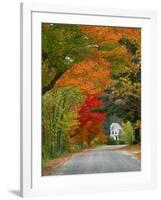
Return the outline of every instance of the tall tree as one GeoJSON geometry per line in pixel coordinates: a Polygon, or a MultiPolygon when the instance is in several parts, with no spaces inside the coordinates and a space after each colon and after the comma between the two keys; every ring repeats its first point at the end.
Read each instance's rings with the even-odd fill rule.
{"type": "Polygon", "coordinates": [[[132,125],[129,121],[122,123],[122,131],[120,141],[121,139],[124,143],[125,141],[125,144],[132,144],[133,142],[133,133],[134,131],[132,125]]]}
{"type": "MultiPolygon", "coordinates": [[[[101,98],[104,103],[104,108],[100,109],[100,112],[107,112],[107,115],[106,120],[104,123],[105,127],[109,126],[108,118],[113,115],[116,115],[123,120],[127,120],[134,124],[136,123],[136,121],[141,120],[141,60],[140,47],[140,43],[141,42],[137,41],[130,40],[123,38],[119,40],[119,43],[126,48],[128,52],[130,57],[130,61],[129,64],[124,66],[124,70],[122,72],[116,73],[113,77],[112,82],[105,91],[105,96],[104,94],[101,98]]],[[[139,129],[138,127],[137,132],[140,133],[139,129]]]]}
{"type": "Polygon", "coordinates": [[[101,95],[97,94],[89,94],[91,95],[87,95],[85,100],[78,113],[78,119],[80,123],[79,131],[78,132],[80,135],[81,139],[81,143],[83,143],[85,139],[86,143],[87,141],[89,148],[92,139],[97,136],[98,133],[102,131],[102,124],[101,124],[105,117],[105,114],[96,112],[95,111],[96,108],[100,108],[102,105],[102,101],[97,98],[101,95]]]}
{"type": "Polygon", "coordinates": [[[43,130],[42,128],[43,146],[43,158],[47,157],[48,158],[56,157],[59,153],[60,154],[65,151],[68,145],[68,139],[70,135],[70,130],[74,127],[72,126],[77,126],[78,122],[77,117],[77,110],[81,105],[83,101],[83,97],[79,91],[79,90],[75,88],[65,87],[64,88],[60,88],[56,90],[52,90],[44,95],[42,101],[42,124],[43,130]]]}
{"type": "Polygon", "coordinates": [[[43,77],[42,84],[42,94],[44,94],[48,91],[52,89],[56,82],[62,75],[65,71],[66,71],[74,64],[79,62],[89,55],[92,45],[92,41],[82,33],[77,25],[55,24],[48,24],[44,23],[43,25],[42,23],[42,73],[43,71],[42,79],[43,77]]]}
{"type": "Polygon", "coordinates": [[[85,95],[99,93],[105,90],[108,85],[111,81],[110,74],[110,66],[108,62],[102,58],[101,57],[97,51],[93,52],[93,58],[88,58],[79,63],[74,65],[65,73],[63,75],[57,82],[55,86],[57,88],[67,86],[78,87],[79,84],[80,91],[85,95]]]}

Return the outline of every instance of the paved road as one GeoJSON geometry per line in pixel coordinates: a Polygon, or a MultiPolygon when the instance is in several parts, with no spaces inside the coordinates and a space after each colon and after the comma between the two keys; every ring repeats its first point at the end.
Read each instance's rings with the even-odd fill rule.
{"type": "Polygon", "coordinates": [[[101,146],[90,150],[90,151],[80,154],[72,156],[70,160],[66,161],[63,165],[59,167],[52,172],[52,175],[83,174],[96,173],[117,172],[139,171],[141,170],[141,161],[137,160],[131,156],[120,151],[113,151],[113,149],[119,149],[121,145],[115,145],[113,146],[101,146]]]}

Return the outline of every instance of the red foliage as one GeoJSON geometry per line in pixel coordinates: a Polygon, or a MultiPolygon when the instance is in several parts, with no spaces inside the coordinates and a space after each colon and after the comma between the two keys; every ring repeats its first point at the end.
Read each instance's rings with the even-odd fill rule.
{"type": "Polygon", "coordinates": [[[102,101],[98,99],[99,95],[100,94],[90,94],[89,96],[88,94],[84,103],[79,111],[79,118],[80,126],[86,125],[87,127],[91,127],[103,121],[105,117],[105,113],[92,112],[93,109],[100,108],[102,107],[102,101]]]}
{"type": "Polygon", "coordinates": [[[101,122],[103,121],[105,117],[105,113],[99,113],[95,111],[94,110],[94,109],[102,107],[102,101],[98,99],[99,95],[100,94],[89,94],[89,96],[88,94],[84,103],[79,111],[78,115],[78,119],[80,123],[80,128],[79,126],[78,134],[80,138],[81,144],[83,144],[85,140],[90,148],[90,146],[91,140],[102,132],[102,126],[101,122]]]}

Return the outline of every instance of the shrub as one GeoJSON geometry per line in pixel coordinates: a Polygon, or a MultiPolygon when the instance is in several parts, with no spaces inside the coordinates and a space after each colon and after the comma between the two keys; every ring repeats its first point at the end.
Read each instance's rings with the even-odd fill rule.
{"type": "Polygon", "coordinates": [[[125,143],[125,141],[121,140],[119,140],[119,144],[122,145],[126,144],[125,143]]]}
{"type": "Polygon", "coordinates": [[[72,153],[81,151],[81,146],[76,144],[72,144],[69,148],[69,152],[72,153]]]}
{"type": "Polygon", "coordinates": [[[104,42],[99,46],[99,50],[109,51],[113,50],[116,46],[116,43],[115,43],[111,41],[107,41],[109,42],[104,42]]]}
{"type": "Polygon", "coordinates": [[[113,139],[114,138],[109,137],[108,140],[107,144],[110,145],[117,145],[118,143],[119,142],[113,139]]]}
{"type": "Polygon", "coordinates": [[[125,144],[131,144],[132,142],[132,138],[134,130],[133,129],[132,125],[130,121],[126,121],[128,122],[122,123],[122,132],[120,140],[125,142],[125,144]]]}
{"type": "Polygon", "coordinates": [[[89,148],[88,144],[86,143],[88,142],[84,142],[83,145],[83,149],[89,148]]]}

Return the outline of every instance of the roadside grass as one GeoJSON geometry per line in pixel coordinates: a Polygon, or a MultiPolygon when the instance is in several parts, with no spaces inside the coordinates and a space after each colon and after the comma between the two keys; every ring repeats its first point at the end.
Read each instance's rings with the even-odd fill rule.
{"type": "Polygon", "coordinates": [[[137,160],[141,160],[141,145],[137,144],[132,144],[134,145],[130,145],[123,147],[121,147],[121,148],[114,151],[122,151],[126,152],[131,155],[135,157],[137,160]]]}
{"type": "Polygon", "coordinates": [[[65,154],[61,156],[58,158],[56,158],[52,160],[50,160],[46,162],[42,162],[42,176],[46,176],[50,175],[52,171],[61,165],[65,164],[63,163],[65,162],[71,158],[72,154],[68,153],[66,154],[65,154]]]}
{"type": "Polygon", "coordinates": [[[52,174],[52,170],[53,171],[57,168],[62,165],[67,161],[71,159],[71,157],[77,155],[77,156],[82,155],[87,152],[91,149],[93,148],[88,148],[90,149],[83,149],[83,150],[79,152],[69,153],[62,154],[60,157],[56,158],[53,159],[45,162],[42,162],[42,176],[48,176],[52,174]]]}

